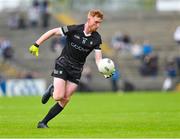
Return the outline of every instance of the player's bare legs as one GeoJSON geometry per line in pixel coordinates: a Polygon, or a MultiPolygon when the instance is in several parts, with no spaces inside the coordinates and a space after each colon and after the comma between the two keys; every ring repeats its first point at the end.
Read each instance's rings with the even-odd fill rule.
{"type": "Polygon", "coordinates": [[[59,101],[59,104],[63,107],[65,107],[69,101],[71,97],[76,90],[78,86],[78,85],[72,82],[68,81],[66,83],[66,89],[64,97],[59,101]]]}
{"type": "Polygon", "coordinates": [[[54,86],[53,98],[55,101],[59,101],[62,100],[65,94],[66,86],[66,81],[62,79],[54,77],[54,84],[53,82],[54,86]]]}
{"type": "Polygon", "coordinates": [[[40,128],[48,128],[47,123],[53,118],[61,112],[68,102],[69,102],[70,98],[75,90],[76,90],[78,85],[74,83],[67,81],[64,80],[59,78],[54,78],[54,89],[53,96],[54,100],[58,102],[59,103],[57,103],[50,109],[48,113],[44,118],[43,120],[39,122],[37,127],[40,128]]]}
{"type": "Polygon", "coordinates": [[[54,77],[54,84],[50,84],[46,91],[45,92],[42,97],[42,100],[41,100],[43,104],[46,104],[51,96],[55,99],[54,100],[58,101],[62,99],[64,97],[65,87],[66,84],[64,80],[59,78],[54,77]],[[54,86],[56,86],[55,88],[54,90],[54,86]],[[60,92],[62,93],[59,93],[60,92]]]}

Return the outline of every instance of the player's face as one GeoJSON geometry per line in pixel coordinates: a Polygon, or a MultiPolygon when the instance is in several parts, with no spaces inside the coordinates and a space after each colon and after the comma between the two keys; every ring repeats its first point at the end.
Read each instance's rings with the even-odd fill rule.
{"type": "Polygon", "coordinates": [[[102,19],[96,16],[92,17],[93,16],[90,16],[88,22],[88,26],[90,31],[93,32],[97,30],[99,28],[102,21],[102,19]]]}

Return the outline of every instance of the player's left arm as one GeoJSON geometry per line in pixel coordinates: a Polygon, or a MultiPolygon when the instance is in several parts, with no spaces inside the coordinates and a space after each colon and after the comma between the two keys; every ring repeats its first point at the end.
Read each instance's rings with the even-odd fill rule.
{"type": "Polygon", "coordinates": [[[99,62],[102,58],[102,53],[101,49],[95,49],[95,61],[98,68],[98,64],[99,62]]]}
{"type": "MultiPolygon", "coordinates": [[[[98,69],[99,71],[99,69],[98,65],[100,61],[102,58],[102,53],[101,49],[95,49],[95,61],[98,69]]],[[[109,78],[113,75],[102,75],[106,78],[109,78]]]]}

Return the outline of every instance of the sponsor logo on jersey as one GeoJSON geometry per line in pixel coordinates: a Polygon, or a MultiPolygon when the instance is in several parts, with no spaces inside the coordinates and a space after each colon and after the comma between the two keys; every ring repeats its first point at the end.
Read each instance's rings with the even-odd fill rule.
{"type": "Polygon", "coordinates": [[[79,36],[75,34],[74,36],[76,39],[80,39],[80,36],[79,36]]]}
{"type": "Polygon", "coordinates": [[[90,50],[82,47],[72,42],[71,41],[71,46],[76,49],[83,52],[89,52],[90,50]]]}

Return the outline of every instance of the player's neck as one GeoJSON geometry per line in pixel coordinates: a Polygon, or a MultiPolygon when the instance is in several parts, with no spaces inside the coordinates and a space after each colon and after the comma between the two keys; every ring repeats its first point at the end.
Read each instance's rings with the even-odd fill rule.
{"type": "Polygon", "coordinates": [[[86,23],[84,27],[84,31],[85,35],[88,35],[86,36],[91,35],[92,32],[91,31],[88,26],[88,23],[86,23]]]}

